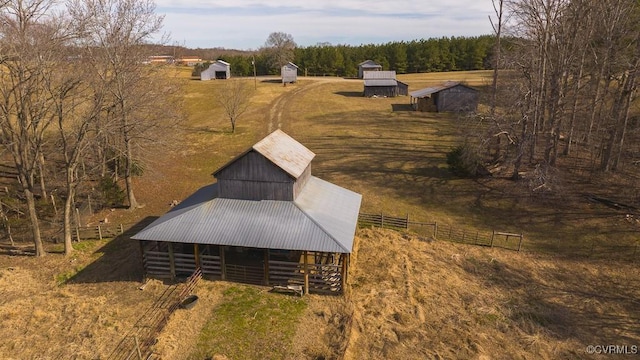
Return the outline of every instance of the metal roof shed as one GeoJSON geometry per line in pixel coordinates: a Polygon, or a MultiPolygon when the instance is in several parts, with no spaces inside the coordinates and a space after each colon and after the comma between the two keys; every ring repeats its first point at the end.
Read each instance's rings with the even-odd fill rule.
{"type": "Polygon", "coordinates": [[[465,111],[474,111],[477,109],[479,94],[477,90],[459,82],[450,81],[440,85],[429,87],[414,91],[409,93],[411,105],[418,111],[433,111],[437,112],[452,111],[462,112],[465,111]]]}
{"type": "Polygon", "coordinates": [[[212,278],[268,285],[299,283],[309,292],[324,293],[341,293],[344,286],[361,202],[361,195],[311,175],[311,162],[315,154],[278,129],[213,173],[218,181],[201,189],[131,238],[140,241],[146,274],[173,277],[200,267],[204,274],[212,278]]]}
{"type": "Polygon", "coordinates": [[[358,77],[362,79],[365,71],[381,71],[383,66],[377,63],[372,60],[366,60],[358,64],[358,77]]]}

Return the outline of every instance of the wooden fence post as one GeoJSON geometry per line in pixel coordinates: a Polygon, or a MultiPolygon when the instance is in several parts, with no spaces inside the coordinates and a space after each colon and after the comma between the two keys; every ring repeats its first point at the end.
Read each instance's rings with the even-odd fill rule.
{"type": "Polygon", "coordinates": [[[494,240],[495,234],[495,230],[492,230],[492,234],[490,243],[490,247],[493,247],[494,240]]]}
{"type": "Polygon", "coordinates": [[[140,360],[142,360],[143,359],[139,344],[139,342],[137,336],[134,336],[134,339],[137,352],[138,358],[140,360]]]}
{"type": "Polygon", "coordinates": [[[379,227],[384,228],[384,216],[382,212],[381,215],[381,226],[379,227]]]}
{"type": "Polygon", "coordinates": [[[437,239],[437,235],[438,229],[437,222],[434,222],[434,239],[437,239]]]}
{"type": "Polygon", "coordinates": [[[518,251],[521,251],[521,247],[523,240],[523,234],[520,234],[520,237],[518,247],[518,251]]]}
{"type": "Polygon", "coordinates": [[[97,226],[97,227],[99,239],[102,240],[102,233],[100,225],[97,226]]]}
{"type": "Polygon", "coordinates": [[[124,232],[123,226],[122,222],[119,226],[120,234],[123,234],[124,232]]]}

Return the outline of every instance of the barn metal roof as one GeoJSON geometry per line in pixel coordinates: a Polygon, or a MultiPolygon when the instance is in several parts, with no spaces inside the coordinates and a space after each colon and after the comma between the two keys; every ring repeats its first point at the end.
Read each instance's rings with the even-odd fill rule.
{"type": "Polygon", "coordinates": [[[365,79],[364,81],[364,85],[365,87],[386,86],[397,86],[397,81],[393,79],[365,79]]]}
{"type": "Polygon", "coordinates": [[[358,64],[358,66],[363,67],[369,67],[382,68],[382,66],[374,61],[372,60],[366,60],[358,64]]]}
{"type": "Polygon", "coordinates": [[[254,145],[249,149],[236,157],[220,168],[213,173],[214,176],[251,150],[256,151],[280,168],[296,179],[301,175],[311,162],[316,155],[303,145],[279,129],[277,129],[254,145]]]}
{"type": "Polygon", "coordinates": [[[367,80],[368,79],[396,79],[396,71],[364,71],[363,74],[363,79],[367,80]]]}
{"type": "Polygon", "coordinates": [[[464,86],[471,89],[473,89],[456,81],[449,81],[441,85],[421,89],[409,93],[410,97],[419,98],[427,97],[433,94],[449,88],[451,88],[459,85],[464,86]]]}
{"type": "Polygon", "coordinates": [[[300,68],[295,64],[291,62],[286,63],[288,64],[283,65],[283,67],[288,67],[298,69],[300,68]]]}
{"type": "Polygon", "coordinates": [[[132,237],[137,240],[147,240],[276,249],[347,253],[352,251],[353,241],[361,200],[361,195],[312,176],[303,190],[295,201],[278,201],[268,200],[258,201],[217,198],[217,184],[205,186],[179,205],[132,237]]]}
{"type": "Polygon", "coordinates": [[[315,156],[313,152],[278,128],[266,137],[261,140],[252,147],[253,149],[261,154],[295,178],[298,178],[308,166],[315,156]]]}

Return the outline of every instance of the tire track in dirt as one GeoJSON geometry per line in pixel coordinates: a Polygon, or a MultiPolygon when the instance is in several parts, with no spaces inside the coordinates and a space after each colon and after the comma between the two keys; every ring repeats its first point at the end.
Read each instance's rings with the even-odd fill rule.
{"type": "MultiPolygon", "coordinates": [[[[289,105],[291,100],[308,91],[330,82],[349,81],[341,78],[330,78],[326,79],[314,79],[312,83],[298,85],[292,85],[297,87],[290,91],[284,93],[271,102],[267,120],[268,128],[268,134],[277,129],[281,128],[283,123],[283,114],[289,105]]],[[[296,83],[300,84],[300,82],[296,83]]]]}

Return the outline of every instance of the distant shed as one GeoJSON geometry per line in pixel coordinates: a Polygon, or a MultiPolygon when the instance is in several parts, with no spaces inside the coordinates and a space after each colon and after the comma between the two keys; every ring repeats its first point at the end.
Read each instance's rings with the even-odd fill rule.
{"type": "Polygon", "coordinates": [[[365,78],[364,77],[364,72],[369,71],[382,71],[382,65],[381,65],[377,63],[372,60],[366,60],[358,64],[358,77],[361,79],[365,78]]]}
{"type": "Polygon", "coordinates": [[[200,76],[201,80],[222,79],[228,79],[231,77],[230,70],[230,64],[221,60],[217,60],[211,64],[207,69],[202,71],[200,76]]]}
{"type": "Polygon", "coordinates": [[[461,83],[451,81],[443,84],[414,91],[409,93],[410,97],[410,102],[415,111],[440,112],[445,112],[449,111],[456,112],[465,112],[474,111],[477,109],[479,94],[477,90],[461,83]]]}
{"type": "Polygon", "coordinates": [[[400,95],[408,95],[408,84],[396,80],[396,71],[367,71],[363,73],[364,79],[364,97],[394,97],[400,95]]]}
{"type": "Polygon", "coordinates": [[[288,62],[288,63],[283,66],[282,65],[281,72],[282,82],[283,84],[290,83],[295,83],[297,80],[297,74],[299,67],[293,63],[292,62],[288,62]]]}
{"type": "Polygon", "coordinates": [[[398,80],[397,81],[397,94],[407,96],[409,92],[408,89],[408,84],[405,83],[398,80]]]}
{"type": "Polygon", "coordinates": [[[364,97],[394,97],[398,95],[398,82],[394,79],[364,79],[364,97]]]}

